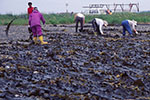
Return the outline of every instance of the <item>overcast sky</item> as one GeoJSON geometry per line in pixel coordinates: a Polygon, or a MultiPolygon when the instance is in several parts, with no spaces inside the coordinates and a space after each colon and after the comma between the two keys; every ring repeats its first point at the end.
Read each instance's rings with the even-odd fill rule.
{"type": "Polygon", "coordinates": [[[69,12],[80,12],[85,10],[81,7],[88,5],[92,3],[99,3],[97,4],[104,3],[112,4],[117,3],[123,3],[127,4],[132,3],[139,3],[140,5],[140,11],[146,11],[150,10],[150,0],[4,0],[0,0],[0,14],[6,14],[10,13],[13,14],[19,14],[26,13],[27,11],[28,5],[27,5],[29,1],[31,1],[32,2],[34,7],[37,6],[40,11],[41,12],[46,13],[50,13],[65,12],[66,10],[66,3],[68,3],[68,8],[69,12]]]}

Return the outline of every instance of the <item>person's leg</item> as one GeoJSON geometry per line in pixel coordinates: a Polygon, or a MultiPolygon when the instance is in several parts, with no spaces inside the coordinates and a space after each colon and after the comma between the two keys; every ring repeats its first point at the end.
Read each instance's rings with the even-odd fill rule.
{"type": "Polygon", "coordinates": [[[36,26],[34,26],[30,29],[32,29],[33,36],[33,40],[36,45],[38,43],[37,38],[36,26]]]}
{"type": "Polygon", "coordinates": [[[34,26],[32,27],[31,28],[34,38],[35,37],[37,36],[36,30],[36,27],[34,26]]]}
{"type": "Polygon", "coordinates": [[[126,33],[126,29],[123,25],[123,35],[124,37],[126,33]]]}
{"type": "Polygon", "coordinates": [[[43,35],[41,26],[38,25],[36,26],[37,34],[39,36],[43,35]]]}
{"type": "Polygon", "coordinates": [[[95,33],[96,31],[96,27],[97,29],[96,24],[96,20],[94,18],[92,21],[92,26],[94,30],[95,33]]]}
{"type": "Polygon", "coordinates": [[[123,30],[123,35],[127,34],[125,32],[125,31],[129,31],[128,32],[131,36],[132,32],[132,31],[129,24],[127,20],[122,22],[123,30]]]}
{"type": "Polygon", "coordinates": [[[100,35],[101,35],[100,28],[99,30],[99,25],[96,23],[95,22],[96,28],[96,32],[100,35]]]}
{"type": "Polygon", "coordinates": [[[126,33],[126,27],[128,23],[128,21],[126,20],[121,22],[123,23],[121,24],[123,29],[123,33],[122,33],[124,37],[126,33]]]}
{"type": "Polygon", "coordinates": [[[83,18],[81,18],[80,23],[81,27],[80,32],[84,31],[83,30],[83,18]]]}
{"type": "Polygon", "coordinates": [[[129,24],[127,24],[126,27],[126,29],[130,35],[132,35],[132,31],[129,24]]]}
{"type": "Polygon", "coordinates": [[[92,21],[92,26],[94,30],[94,35],[97,36],[97,31],[96,20],[94,18],[92,21]]]}
{"type": "Polygon", "coordinates": [[[76,20],[76,32],[78,32],[78,28],[79,20],[76,20]]]}
{"type": "Polygon", "coordinates": [[[48,44],[48,43],[43,41],[43,35],[41,26],[36,26],[37,31],[39,38],[39,39],[41,42],[41,44],[48,44]]]}

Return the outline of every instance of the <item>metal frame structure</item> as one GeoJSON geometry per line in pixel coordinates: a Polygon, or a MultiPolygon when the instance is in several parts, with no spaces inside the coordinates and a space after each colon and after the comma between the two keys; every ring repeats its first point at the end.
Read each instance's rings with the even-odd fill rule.
{"type": "Polygon", "coordinates": [[[136,12],[137,12],[141,11],[139,9],[139,3],[131,3],[129,4],[89,4],[89,6],[83,6],[83,8],[88,8],[89,10],[89,11],[93,9],[98,10],[96,11],[101,10],[106,10],[104,11],[109,10],[113,12],[117,12],[119,9],[119,12],[132,12],[133,7],[135,6],[136,8],[136,12]],[[119,8],[120,6],[120,10],[119,8]]]}

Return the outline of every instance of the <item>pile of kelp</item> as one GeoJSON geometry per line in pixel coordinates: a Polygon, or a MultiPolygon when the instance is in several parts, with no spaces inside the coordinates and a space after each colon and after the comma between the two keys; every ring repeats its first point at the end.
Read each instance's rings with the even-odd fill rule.
{"type": "Polygon", "coordinates": [[[61,32],[59,33],[51,33],[44,36],[49,43],[48,45],[37,45],[31,44],[31,42],[27,40],[7,41],[6,42],[0,41],[0,100],[65,100],[101,100],[131,99],[135,99],[139,100],[144,99],[150,99],[150,34],[144,34],[132,38],[128,37],[111,36],[107,35],[101,36],[95,36],[91,34],[84,33],[69,33],[61,32]]]}

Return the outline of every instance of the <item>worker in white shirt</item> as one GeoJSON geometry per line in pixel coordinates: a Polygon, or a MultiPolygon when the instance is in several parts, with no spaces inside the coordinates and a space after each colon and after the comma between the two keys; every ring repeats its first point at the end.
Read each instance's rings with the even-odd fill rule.
{"type": "Polygon", "coordinates": [[[133,20],[124,20],[123,22],[122,20],[123,32],[123,36],[125,36],[127,30],[130,35],[130,36],[134,36],[133,35],[132,29],[137,35],[138,33],[135,28],[137,25],[137,21],[133,20]]]}
{"type": "Polygon", "coordinates": [[[79,13],[77,13],[74,18],[74,20],[76,23],[76,32],[78,32],[78,25],[80,22],[80,25],[81,29],[79,31],[82,32],[83,30],[83,26],[85,22],[85,16],[83,14],[79,13]]]}
{"type": "Polygon", "coordinates": [[[104,20],[98,18],[94,18],[92,21],[92,25],[94,29],[94,34],[97,35],[97,33],[100,34],[104,34],[102,28],[102,26],[105,26],[105,28],[108,24],[108,22],[104,20]]]}

